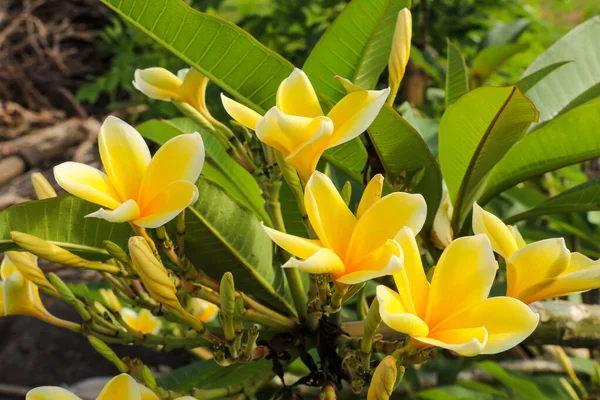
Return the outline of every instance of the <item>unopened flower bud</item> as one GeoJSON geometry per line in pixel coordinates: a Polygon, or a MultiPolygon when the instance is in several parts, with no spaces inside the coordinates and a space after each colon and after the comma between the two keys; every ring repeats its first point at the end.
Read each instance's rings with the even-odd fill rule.
{"type": "Polygon", "coordinates": [[[9,251],[4,254],[8,259],[26,279],[30,281],[47,292],[58,295],[57,291],[47,279],[42,271],[38,266],[36,257],[29,253],[23,252],[9,251]]]}
{"type": "Polygon", "coordinates": [[[115,365],[120,372],[124,373],[128,372],[128,368],[106,343],[97,338],[93,336],[88,336],[88,341],[97,352],[114,365],[115,365]]]}
{"type": "Polygon", "coordinates": [[[131,261],[129,257],[123,249],[115,243],[109,240],[103,240],[103,246],[109,254],[111,256],[118,261],[126,265],[130,265],[131,261]]]}
{"type": "Polygon", "coordinates": [[[122,309],[121,304],[119,300],[112,289],[108,289],[100,288],[99,292],[104,302],[111,310],[115,312],[118,312],[122,309]]]}
{"type": "Polygon", "coordinates": [[[405,8],[399,12],[394,33],[388,68],[389,74],[389,85],[391,88],[391,96],[395,97],[396,94],[406,70],[406,66],[409,60],[412,36],[412,17],[409,9],[405,8]]]}
{"type": "Polygon", "coordinates": [[[48,279],[64,301],[66,302],[76,309],[76,310],[85,322],[91,319],[91,315],[86,309],[82,302],[79,301],[64,281],[62,281],[55,273],[51,273],[48,275],[48,279]]]}
{"type": "Polygon", "coordinates": [[[342,188],[341,193],[340,193],[342,198],[348,207],[349,203],[350,204],[352,192],[352,187],[350,181],[346,181],[346,182],[342,188]]]}
{"type": "Polygon", "coordinates": [[[397,374],[396,360],[391,356],[386,356],[378,365],[372,377],[367,396],[367,400],[388,400],[390,397],[395,387],[397,374]]]}
{"type": "Polygon", "coordinates": [[[235,300],[235,304],[234,319],[233,318],[234,325],[234,329],[236,333],[241,332],[243,329],[243,317],[245,313],[246,310],[245,310],[243,298],[240,296],[236,296],[235,300]]]}
{"type": "Polygon", "coordinates": [[[228,340],[234,340],[235,332],[233,324],[233,318],[235,310],[235,288],[233,276],[230,272],[226,272],[222,278],[220,286],[220,309],[219,314],[225,338],[228,340]]]}
{"type": "Polygon", "coordinates": [[[34,173],[31,177],[32,184],[37,198],[40,200],[57,197],[57,194],[50,183],[48,181],[41,173],[34,173]]]}

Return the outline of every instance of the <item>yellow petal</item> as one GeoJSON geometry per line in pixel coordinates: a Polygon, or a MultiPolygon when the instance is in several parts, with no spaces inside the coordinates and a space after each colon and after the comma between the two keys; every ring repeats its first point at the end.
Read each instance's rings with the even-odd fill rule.
{"type": "Polygon", "coordinates": [[[359,91],[348,94],[337,103],[329,112],[328,117],[333,121],[334,127],[334,131],[329,143],[329,148],[346,142],[351,140],[358,136],[366,130],[377,116],[390,92],[389,88],[378,91],[359,91]]]}
{"type": "Polygon", "coordinates": [[[301,69],[295,68],[288,78],[284,79],[279,86],[276,99],[277,108],[287,115],[293,115],[313,118],[318,116],[322,116],[323,113],[314,89],[305,73],[301,69]]]}
{"type": "Polygon", "coordinates": [[[436,247],[443,249],[447,247],[451,243],[454,238],[454,233],[451,224],[453,213],[453,207],[449,195],[447,187],[445,182],[442,182],[443,186],[443,194],[442,199],[435,216],[431,236],[433,242],[436,247]]]}
{"type": "Polygon", "coordinates": [[[296,268],[304,272],[312,274],[338,274],[344,271],[344,265],[341,259],[332,251],[326,248],[321,248],[312,255],[303,261],[291,258],[281,267],[284,268],[296,268]]]}
{"type": "Polygon", "coordinates": [[[555,238],[543,240],[529,244],[515,252],[507,261],[507,296],[518,298],[524,301],[530,296],[527,293],[529,289],[540,283],[549,279],[557,277],[565,271],[569,265],[570,261],[570,253],[566,246],[563,238],[555,238]]]}
{"type": "Polygon", "coordinates": [[[89,218],[97,218],[106,220],[113,223],[119,223],[133,221],[139,217],[140,213],[140,209],[137,203],[133,200],[127,200],[112,211],[101,209],[95,212],[89,214],[84,217],[89,218]]]}
{"type": "Polygon", "coordinates": [[[398,243],[392,240],[388,240],[381,248],[377,250],[370,255],[359,265],[346,265],[346,269],[342,275],[333,275],[334,279],[338,282],[348,284],[356,284],[384,276],[394,274],[401,270],[403,265],[403,253],[398,243]]]}
{"type": "Polygon", "coordinates": [[[2,316],[7,316],[4,304],[4,296],[5,298],[4,289],[4,282],[0,282],[0,317],[2,316]]]}
{"type": "Polygon", "coordinates": [[[312,174],[316,169],[319,160],[326,148],[327,143],[333,130],[333,124],[325,117],[313,120],[319,123],[318,129],[308,141],[296,149],[285,158],[286,162],[294,167],[302,179],[303,182],[307,182],[312,174]]]}
{"type": "Polygon", "coordinates": [[[198,319],[203,322],[207,322],[212,320],[216,317],[219,310],[218,306],[212,303],[202,299],[198,298],[190,298],[188,301],[188,306],[191,310],[191,314],[198,319]]]}
{"type": "Polygon", "coordinates": [[[43,386],[30,390],[26,395],[26,400],[81,400],[81,398],[77,396],[65,389],[60,387],[47,386],[43,386]]]}
{"type": "Polygon", "coordinates": [[[377,288],[377,297],[379,304],[380,314],[383,322],[391,328],[399,332],[404,333],[410,336],[415,337],[427,336],[429,332],[429,328],[425,322],[417,316],[408,312],[399,294],[388,288],[380,284],[377,288]]]}
{"type": "Polygon", "coordinates": [[[398,87],[404,75],[406,67],[410,57],[410,53],[412,36],[412,18],[410,10],[404,7],[398,14],[392,44],[392,49],[390,55],[388,66],[389,70],[389,78],[390,86],[394,87],[398,87]]]}
{"type": "Polygon", "coordinates": [[[150,98],[161,100],[169,100],[173,98],[178,98],[178,90],[182,83],[179,78],[169,71],[163,68],[154,67],[141,70],[137,68],[135,71],[133,84],[135,88],[150,98]]]}
{"type": "Polygon", "coordinates": [[[312,255],[322,247],[320,241],[307,239],[283,233],[265,226],[265,225],[261,223],[262,227],[270,238],[279,246],[291,254],[301,259],[306,259],[312,255]]]}
{"type": "Polygon", "coordinates": [[[141,400],[160,400],[160,398],[151,390],[145,386],[140,384],[139,386],[141,393],[141,400]]]}
{"type": "Polygon", "coordinates": [[[482,301],[456,314],[436,327],[434,332],[472,328],[486,327],[488,337],[482,354],[494,354],[505,351],[517,345],[527,338],[537,327],[539,316],[522,302],[516,299],[507,297],[494,297],[482,301]]]}
{"type": "Polygon", "coordinates": [[[527,244],[524,240],[518,229],[515,225],[510,225],[512,226],[507,226],[517,244],[518,248],[522,248],[523,247],[527,244]]]}
{"type": "Polygon", "coordinates": [[[156,228],[167,223],[173,219],[187,207],[195,203],[198,197],[198,189],[194,184],[188,181],[177,181],[171,183],[155,196],[150,202],[145,205],[140,214],[140,218],[133,221],[136,225],[147,228],[156,228]]]}
{"type": "Polygon", "coordinates": [[[483,327],[459,329],[431,333],[429,337],[415,337],[419,342],[453,351],[460,355],[468,357],[475,356],[482,353],[484,351],[488,337],[487,330],[483,327]]]}
{"type": "Polygon", "coordinates": [[[221,94],[221,99],[224,107],[226,111],[234,120],[252,130],[256,130],[256,125],[262,116],[253,110],[221,94]]]}
{"type": "Polygon", "coordinates": [[[205,155],[204,147],[202,139],[199,133],[195,133],[179,135],[169,140],[156,152],[149,165],[146,173],[143,179],[139,196],[139,201],[143,216],[148,214],[143,213],[147,205],[151,203],[158,194],[162,192],[172,183],[178,181],[186,181],[194,185],[199,177],[204,163],[205,155]]]}
{"type": "Polygon", "coordinates": [[[515,239],[511,231],[499,218],[484,210],[477,203],[473,203],[473,218],[472,222],[473,226],[473,232],[476,234],[483,234],[487,235],[491,242],[494,250],[506,260],[519,248],[515,239]]]}
{"type": "Polygon", "coordinates": [[[188,396],[182,396],[184,397],[179,397],[174,400],[198,400],[194,397],[188,396]]]}
{"type": "MultiPolygon", "coordinates": [[[[405,227],[400,232],[395,239],[402,248],[404,255],[404,265],[403,269],[409,284],[411,298],[417,315],[424,317],[426,310],[430,287],[425,274],[421,259],[420,253],[414,233],[409,227],[405,227]]],[[[398,288],[403,282],[399,282],[399,278],[404,280],[403,276],[398,277],[394,276],[398,288]]]]}
{"type": "Polygon", "coordinates": [[[434,326],[458,312],[487,298],[490,290],[498,267],[489,239],[484,235],[477,235],[456,239],[443,252],[434,271],[431,284],[425,319],[430,326],[434,326]]]}
{"type": "Polygon", "coordinates": [[[366,187],[364,191],[357,209],[356,216],[358,219],[373,205],[379,200],[381,199],[383,185],[384,179],[381,174],[376,174],[370,181],[366,187]]]}
{"type": "Polygon", "coordinates": [[[322,244],[331,249],[338,255],[345,255],[353,231],[356,224],[356,218],[349,209],[334,185],[330,179],[323,173],[315,171],[307,183],[305,190],[305,205],[309,219],[322,244]]]}
{"type": "Polygon", "coordinates": [[[393,239],[406,225],[417,233],[421,230],[426,218],[426,204],[424,198],[419,194],[410,194],[397,191],[382,198],[371,206],[359,219],[351,239],[346,259],[352,263],[358,263],[368,254],[382,245],[389,239],[393,239]]]}
{"type": "Polygon", "coordinates": [[[141,309],[138,315],[138,325],[137,330],[145,334],[151,334],[149,333],[155,334],[159,332],[162,324],[161,320],[154,316],[150,311],[146,309],[141,309]]]}
{"type": "Polygon", "coordinates": [[[58,184],[66,191],[73,195],[96,204],[112,209],[117,208],[121,203],[106,174],[90,166],[84,164],[72,162],[66,162],[54,167],[54,177],[58,184]]]}
{"type": "Polygon", "coordinates": [[[120,374],[109,381],[98,396],[96,400],[115,400],[119,399],[134,400],[141,400],[141,391],[137,382],[130,376],[126,374],[120,374]]]}
{"type": "Polygon", "coordinates": [[[141,135],[130,125],[115,117],[109,116],[101,126],[98,138],[99,149],[102,162],[112,186],[122,201],[130,199],[137,199],[141,184],[151,158],[149,150],[141,135]]]}
{"type": "Polygon", "coordinates": [[[209,81],[208,78],[198,71],[193,68],[191,68],[182,73],[180,72],[177,74],[182,76],[183,83],[179,88],[178,92],[181,97],[199,111],[208,112],[205,103],[205,92],[209,81]]]}

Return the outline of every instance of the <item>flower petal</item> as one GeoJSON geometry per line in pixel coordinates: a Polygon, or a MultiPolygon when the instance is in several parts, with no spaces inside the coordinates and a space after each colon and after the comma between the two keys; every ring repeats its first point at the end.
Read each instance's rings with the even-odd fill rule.
{"type": "Polygon", "coordinates": [[[199,111],[206,111],[205,97],[205,93],[209,80],[208,78],[198,71],[193,68],[189,68],[185,74],[181,74],[183,77],[183,82],[179,88],[178,92],[181,97],[199,111]]]}
{"type": "Polygon", "coordinates": [[[314,121],[319,123],[318,129],[308,141],[296,149],[285,158],[286,162],[293,166],[301,177],[303,182],[307,182],[312,174],[316,169],[319,160],[326,148],[327,143],[333,130],[333,126],[330,120],[324,118],[315,118],[314,121]]]}
{"type": "Polygon", "coordinates": [[[381,174],[377,174],[370,180],[365,189],[363,193],[359,204],[356,212],[356,216],[359,220],[363,214],[372,206],[381,199],[382,192],[384,179],[381,174]]]}
{"type": "Polygon", "coordinates": [[[221,99],[224,107],[226,111],[234,120],[252,130],[256,130],[256,126],[258,122],[262,117],[260,114],[249,108],[227,97],[223,94],[221,94],[221,99]]]}
{"type": "Polygon", "coordinates": [[[423,343],[453,351],[460,355],[469,357],[478,355],[484,351],[488,337],[488,333],[484,327],[478,327],[474,328],[470,328],[442,331],[430,334],[429,337],[415,337],[416,340],[423,343]]]}
{"type": "Polygon", "coordinates": [[[108,116],[101,127],[98,138],[99,151],[104,168],[113,187],[122,201],[137,199],[141,184],[151,158],[149,150],[141,135],[130,125],[115,117],[108,116]]]}
{"type": "Polygon", "coordinates": [[[31,390],[26,394],[26,400],[81,400],[81,398],[72,393],[65,389],[60,387],[48,386],[41,386],[43,387],[38,387],[31,390]]]}
{"type": "Polygon", "coordinates": [[[312,274],[336,274],[344,271],[344,265],[341,259],[332,251],[326,248],[321,248],[312,255],[303,261],[291,257],[281,268],[296,268],[304,272],[312,274]]]}
{"type": "Polygon", "coordinates": [[[570,262],[570,253],[566,246],[563,238],[553,238],[532,243],[520,249],[507,259],[507,296],[518,298],[525,301],[526,292],[532,287],[539,283],[558,276],[566,270],[570,262]]]}
{"type": "Polygon", "coordinates": [[[120,374],[109,381],[98,396],[96,400],[114,400],[118,399],[137,400],[141,400],[141,391],[139,386],[135,379],[126,374],[120,374]]]}
{"type": "Polygon", "coordinates": [[[277,231],[277,230],[267,227],[261,223],[262,227],[273,242],[291,254],[302,259],[306,259],[312,255],[322,247],[320,241],[307,239],[300,237],[277,231]]]}
{"type": "Polygon", "coordinates": [[[135,71],[133,85],[135,88],[150,98],[161,100],[168,100],[179,97],[178,90],[182,83],[180,79],[168,70],[158,67],[154,67],[141,70],[137,68],[135,71]]]}
{"type": "Polygon", "coordinates": [[[387,99],[390,89],[386,89],[377,91],[368,90],[358,91],[348,94],[335,105],[327,115],[333,122],[334,126],[334,131],[329,143],[329,147],[333,147],[351,140],[358,136],[368,128],[376,117],[387,99]]]}
{"type": "Polygon", "coordinates": [[[187,207],[195,203],[198,197],[198,188],[191,182],[182,180],[171,183],[160,192],[148,203],[143,208],[140,214],[140,218],[133,221],[137,226],[148,228],[156,228],[167,223],[173,219],[187,207]]]}
{"type": "Polygon", "coordinates": [[[506,260],[519,248],[514,236],[509,228],[496,216],[484,210],[477,203],[473,203],[473,215],[472,219],[473,229],[474,234],[484,234],[488,236],[495,252],[499,254],[506,260]]]}
{"type": "Polygon", "coordinates": [[[319,116],[324,116],[314,89],[307,76],[302,70],[295,68],[288,78],[284,79],[281,83],[278,89],[276,98],[277,108],[287,115],[293,115],[313,118],[319,116]]]}
{"type": "Polygon", "coordinates": [[[89,214],[84,217],[89,218],[96,218],[103,219],[110,222],[115,223],[119,223],[133,221],[139,217],[140,213],[140,209],[137,203],[133,200],[127,200],[112,211],[103,209],[102,208],[95,212],[89,214]]]}
{"type": "Polygon", "coordinates": [[[377,288],[377,296],[381,318],[384,323],[394,330],[408,335],[414,337],[427,336],[429,332],[428,326],[422,319],[408,311],[400,295],[392,290],[380,284],[377,288]]]}
{"type": "Polygon", "coordinates": [[[141,393],[141,400],[160,400],[160,398],[150,389],[143,385],[139,384],[139,386],[141,393]]]}
{"type": "MultiPolygon", "coordinates": [[[[400,232],[395,239],[401,247],[404,254],[404,273],[408,282],[408,286],[410,291],[410,295],[417,315],[421,316],[425,316],[430,287],[423,267],[419,250],[414,233],[411,228],[405,227],[400,232]]],[[[394,274],[394,278],[399,291],[400,287],[404,285],[404,278],[401,274],[398,278],[394,274]]]]}
{"type": "Polygon", "coordinates": [[[443,252],[434,271],[430,288],[425,320],[432,328],[447,318],[468,307],[475,304],[488,297],[498,267],[489,239],[484,235],[476,235],[455,239],[443,252]]]}
{"type": "Polygon", "coordinates": [[[121,203],[117,194],[114,190],[106,174],[90,166],[84,164],[73,162],[65,162],[54,167],[54,177],[58,184],[66,191],[75,196],[99,205],[112,209],[117,208],[121,203]]]}
{"type": "MultiPolygon", "coordinates": [[[[178,181],[186,181],[194,185],[199,178],[204,162],[205,156],[204,145],[201,137],[199,133],[195,133],[179,135],[166,142],[156,153],[152,159],[142,182],[139,198],[140,207],[144,210],[148,204],[150,204],[158,194],[162,192],[172,183],[178,181]]],[[[146,215],[142,210],[142,215],[146,215]]]]}
{"type": "Polygon", "coordinates": [[[392,240],[388,240],[380,249],[374,252],[371,256],[367,257],[363,263],[357,266],[353,265],[352,266],[346,265],[346,270],[343,275],[334,275],[334,279],[340,283],[351,284],[356,284],[380,277],[394,274],[401,270],[403,265],[403,253],[398,243],[392,240]]]}
{"type": "Polygon", "coordinates": [[[308,217],[322,244],[332,250],[339,255],[345,255],[351,236],[356,224],[356,219],[349,209],[329,177],[320,172],[315,171],[306,185],[304,198],[308,217]]]}
{"type": "Polygon", "coordinates": [[[389,239],[393,239],[403,227],[408,226],[416,233],[420,231],[426,219],[426,204],[424,198],[419,194],[412,194],[400,192],[396,192],[382,198],[371,206],[359,219],[351,239],[346,258],[353,264],[360,262],[365,256],[382,245],[389,239]]]}
{"type": "Polygon", "coordinates": [[[454,233],[451,225],[451,221],[453,213],[453,206],[449,196],[448,190],[445,181],[442,182],[443,188],[443,193],[441,202],[435,215],[431,234],[431,238],[435,246],[442,249],[446,248],[451,243],[454,238],[454,233]]]}
{"type": "Polygon", "coordinates": [[[517,345],[527,338],[537,327],[539,316],[521,301],[508,297],[494,297],[482,301],[461,311],[435,327],[434,332],[483,327],[487,330],[488,337],[483,354],[494,354],[505,351],[517,345]]]}

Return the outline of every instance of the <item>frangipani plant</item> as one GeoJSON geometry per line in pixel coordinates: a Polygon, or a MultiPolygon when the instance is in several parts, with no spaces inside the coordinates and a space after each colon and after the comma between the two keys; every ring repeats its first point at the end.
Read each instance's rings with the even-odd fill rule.
{"type": "MultiPolygon", "coordinates": [[[[69,195],[56,197],[51,185],[37,174],[33,179],[40,201],[24,203],[0,213],[0,248],[9,252],[2,270],[2,312],[36,317],[85,335],[93,347],[122,373],[106,385],[99,399],[173,399],[252,398],[270,382],[280,383],[292,362],[304,363],[309,372],[281,390],[295,391],[302,382],[317,386],[323,399],[345,398],[344,387],[370,399],[391,399],[409,364],[420,364],[445,352],[461,356],[488,355],[539,344],[574,345],[598,341],[587,329],[573,329],[584,322],[555,318],[557,304],[534,301],[599,287],[597,262],[567,248],[563,240],[549,239],[526,245],[518,232],[473,203],[497,202],[496,194],[528,177],[600,155],[597,143],[597,102],[559,110],[555,119],[531,128],[541,114],[526,94],[552,77],[546,64],[517,86],[468,89],[465,66],[456,47],[450,48],[446,92],[446,109],[439,126],[439,163],[418,131],[396,112],[396,96],[410,58],[412,19],[408,3],[353,0],[324,35],[300,70],[227,21],[186,8],[179,0],[104,2],[192,65],[178,76],[157,67],[136,71],[135,87],[150,98],[169,101],[186,117],[169,120],[151,120],[134,127],[115,117],[105,118],[97,138],[103,170],[70,161],[55,167],[55,180],[69,195]],[[141,345],[159,351],[186,349],[207,358],[197,372],[192,368],[157,378],[141,360],[118,357],[110,344],[141,345]],[[98,296],[74,290],[57,275],[38,268],[35,257],[70,267],[97,271],[107,282],[98,296]],[[38,288],[72,306],[81,318],[75,321],[55,320],[36,296],[38,288]],[[235,121],[219,121],[208,112],[205,88],[209,79],[226,93],[218,102],[235,121]],[[544,158],[532,150],[557,142],[566,125],[586,137],[586,146],[562,142],[544,158]],[[504,278],[509,282],[506,296],[491,296],[504,278]],[[530,153],[533,161],[515,172],[508,168],[525,160],[530,153]],[[507,270],[499,269],[493,251],[503,256],[507,270]],[[146,139],[160,146],[152,155],[146,139]],[[226,380],[211,379],[220,368],[226,380]]],[[[63,389],[46,387],[31,390],[27,399],[78,398],[63,389]]],[[[531,210],[536,215],[572,200],[569,193],[531,210]]],[[[576,195],[586,196],[589,187],[576,189],[576,195]]]]}

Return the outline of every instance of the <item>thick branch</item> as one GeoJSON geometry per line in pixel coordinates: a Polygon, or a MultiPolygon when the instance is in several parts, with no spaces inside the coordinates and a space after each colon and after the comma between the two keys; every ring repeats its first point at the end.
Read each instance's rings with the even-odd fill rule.
{"type": "MultiPolygon", "coordinates": [[[[525,344],[553,344],[571,347],[592,347],[600,345],[600,305],[575,304],[565,301],[548,301],[544,302],[537,302],[530,305],[533,310],[540,315],[540,322],[535,332],[526,340],[525,344]]],[[[358,337],[363,335],[364,321],[344,323],[341,328],[351,336],[358,337]]],[[[394,340],[401,339],[404,335],[394,331],[383,323],[378,330],[385,340],[394,340]]]]}

